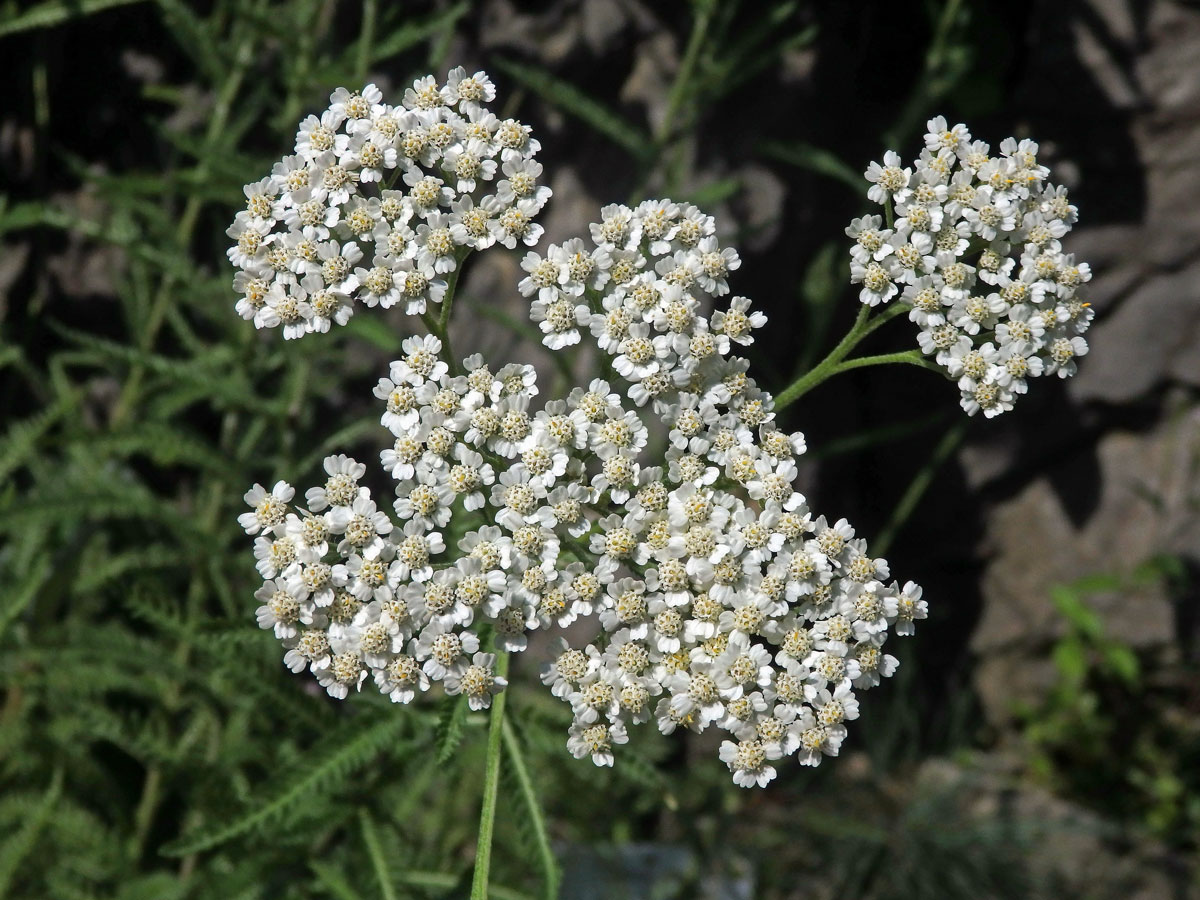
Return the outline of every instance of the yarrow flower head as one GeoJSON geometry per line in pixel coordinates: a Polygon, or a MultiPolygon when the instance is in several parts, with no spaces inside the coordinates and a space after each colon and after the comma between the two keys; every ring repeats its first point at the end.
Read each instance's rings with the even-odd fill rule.
{"type": "Polygon", "coordinates": [[[1077,209],[1070,202],[1065,188],[1048,183],[1049,169],[1039,162],[1037,142],[1005,138],[994,157],[988,144],[974,139],[963,123],[949,127],[941,116],[928,121],[924,150],[911,167],[902,167],[899,155],[888,150],[882,166],[873,162],[864,175],[872,184],[867,197],[885,207],[886,216],[870,215],[854,220],[845,233],[855,241],[851,251],[851,283],[860,286],[859,300],[870,307],[896,299],[910,307],[909,318],[919,327],[918,346],[957,382],[964,411],[992,417],[1011,409],[1018,396],[1028,392],[1029,380],[1048,375],[1069,378],[1089,348],[1082,335],[1092,322],[1093,312],[1078,291],[1091,277],[1090,267],[1062,250],[1062,240],[1077,220],[1077,209]]]}
{"type": "Polygon", "coordinates": [[[237,312],[260,328],[281,327],[287,339],[347,324],[357,306],[399,307],[414,315],[442,302],[448,280],[467,251],[496,244],[534,246],[543,230],[534,220],[551,194],[539,181],[542,169],[535,158],[541,145],[518,120],[501,120],[484,105],[495,100],[495,88],[485,73],[456,68],[441,86],[430,76],[414,82],[398,105],[388,104],[373,83],[359,91],[335,90],[325,111],[305,118],[297,132],[294,153],[279,160],[268,177],[245,187],[246,204],[226,233],[234,242],[227,255],[236,268],[237,312]]]}
{"type": "MultiPolygon", "coordinates": [[[[541,400],[534,368],[519,363],[493,367],[479,354],[453,360],[437,335],[411,336],[374,391],[392,441],[380,457],[395,486],[390,510],[361,483],[366,467],[342,454],[325,459],[325,482],[304,492],[307,507],[291,506],[296,491],[285,482],[249,490],[240,523],[253,539],[260,572],[258,623],[279,637],[289,669],[310,672],[332,697],[343,698],[371,684],[399,704],[437,688],[483,710],[506,685],[494,654],[525,650],[530,633],[590,621],[592,638],[572,644],[561,637],[541,680],[572,712],[565,745],[574,756],[613,766],[631,726],[651,723],[663,733],[724,731],[718,754],[739,786],[765,786],[785,756],[810,766],[838,753],[859,710],[857,695],[894,673],[898,660],[883,651],[890,631],[907,635],[927,611],[918,585],[897,582],[846,520],[815,515],[794,485],[805,438],[778,427],[772,396],[758,387],[738,352],[767,321],[745,296],[727,298],[740,256],[719,243],[716,220],[692,205],[654,199],[634,207],[607,205],[586,236],[525,254],[519,290],[552,351],[587,342],[605,361],[605,372],[561,396],[541,400]]],[[[491,90],[485,77],[455,70],[444,88],[422,78],[408,91],[396,136],[412,126],[408,114],[435,115],[429,125],[474,121],[491,90]]],[[[299,144],[339,146],[339,131],[353,108],[365,113],[340,138],[376,135],[381,98],[338,91],[326,116],[306,124],[299,144]]],[[[527,130],[489,124],[514,198],[535,196],[527,130]]],[[[436,278],[439,261],[477,247],[465,242],[445,253],[413,231],[414,256],[436,278]]],[[[407,174],[420,183],[434,151],[423,144],[407,174]]],[[[485,139],[463,125],[462,152],[484,157],[470,142],[485,139]]],[[[444,227],[430,204],[419,228],[444,227]]],[[[453,142],[439,155],[445,173],[453,142]]]]}

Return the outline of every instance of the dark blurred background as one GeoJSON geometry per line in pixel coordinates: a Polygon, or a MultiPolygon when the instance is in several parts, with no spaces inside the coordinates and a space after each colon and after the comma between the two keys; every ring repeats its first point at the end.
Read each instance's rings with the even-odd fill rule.
{"type": "MultiPolygon", "coordinates": [[[[549,241],[581,234],[603,204],[666,195],[703,205],[744,258],[732,284],[771,317],[752,354],[755,377],[776,392],[833,346],[855,316],[843,227],[869,207],[860,173],[888,147],[915,158],[927,118],[940,113],[996,146],[1004,136],[1033,137],[1081,213],[1065,249],[1093,265],[1091,350],[1073,380],[1043,379],[1000,420],[964,422],[953,387],[915,366],[852,372],[819,387],[781,417],[809,438],[802,485],[813,506],[887,546],[894,577],[922,582],[932,612],[913,640],[897,641],[901,675],[868,698],[841,756],[810,772],[788,764],[765,792],[734,789],[710,742],[638,736],[611,774],[568,758],[560,710],[542,700],[533,661],[518,659],[513,708],[569,897],[847,898],[992,897],[1179,898],[1200,896],[1200,685],[1197,681],[1200,511],[1200,3],[1163,0],[952,0],[890,4],[755,0],[421,3],[0,1],[0,173],[0,897],[465,897],[471,862],[484,730],[476,719],[451,720],[434,706],[403,714],[365,697],[341,706],[308,694],[253,625],[255,574],[233,518],[250,481],[310,483],[327,451],[373,459],[384,441],[370,389],[413,322],[361,313],[344,332],[285,345],[235,317],[224,233],[250,183],[290,148],[295,126],[339,85],[375,81],[393,98],[418,74],[485,67],[498,86],[497,110],[532,124],[555,196],[543,217],[549,241]]],[[[477,259],[464,283],[454,345],[547,366],[542,348],[528,341],[517,255],[495,251],[477,259]]],[[[541,896],[529,814],[515,799],[501,807],[495,897],[541,896]]],[[[872,337],[868,353],[911,347],[913,328],[903,317],[872,337]]]]}

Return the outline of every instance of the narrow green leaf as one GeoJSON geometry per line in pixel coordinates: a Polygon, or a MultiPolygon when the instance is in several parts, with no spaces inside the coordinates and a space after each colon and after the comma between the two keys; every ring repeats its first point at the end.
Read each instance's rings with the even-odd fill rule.
{"type": "Polygon", "coordinates": [[[37,806],[22,824],[21,828],[0,847],[0,897],[6,896],[14,875],[21,863],[33,850],[42,831],[46,826],[61,794],[63,779],[62,769],[56,769],[49,786],[37,806]]]}
{"type": "MultiPolygon", "coordinates": [[[[382,25],[377,31],[380,36],[372,43],[369,56],[372,66],[392,59],[429,40],[454,29],[454,24],[471,10],[470,0],[461,0],[447,9],[434,12],[421,19],[414,19],[409,8],[396,4],[383,5],[382,12],[393,13],[389,23],[382,25]],[[400,20],[398,27],[390,27],[396,20],[397,14],[400,20]]],[[[351,86],[357,79],[355,60],[359,49],[357,41],[345,54],[318,63],[305,75],[302,87],[305,91],[314,86],[320,86],[320,91],[327,92],[330,85],[340,84],[351,86]]],[[[294,127],[294,120],[288,127],[294,127]]]]}
{"type": "Polygon", "coordinates": [[[377,418],[357,420],[334,432],[320,442],[299,464],[294,466],[293,471],[299,474],[315,471],[326,456],[340,452],[344,452],[346,448],[370,436],[372,444],[378,443],[378,437],[384,430],[377,418]]]}
{"type": "Polygon", "coordinates": [[[1082,598],[1089,591],[1079,591],[1075,588],[1056,587],[1051,590],[1051,599],[1061,615],[1065,618],[1073,630],[1090,639],[1095,640],[1102,637],[1103,627],[1096,612],[1083,602],[1082,598]]]}
{"type": "Polygon", "coordinates": [[[1138,658],[1131,648],[1120,644],[1109,644],[1104,650],[1104,659],[1108,667],[1116,676],[1129,685],[1135,685],[1138,679],[1140,668],[1138,658]]]}
{"type": "Polygon", "coordinates": [[[91,451],[115,458],[137,455],[145,456],[159,466],[168,466],[184,464],[217,472],[228,471],[228,459],[212,446],[184,430],[182,426],[170,426],[163,423],[143,422],[113,433],[94,437],[88,441],[91,451]]]}
{"type": "Polygon", "coordinates": [[[263,400],[249,385],[242,370],[233,364],[233,348],[221,346],[214,346],[202,360],[176,359],[145,351],[65,326],[57,322],[51,322],[52,328],[65,337],[105,358],[143,369],[152,374],[162,376],[173,382],[189,385],[197,390],[197,397],[208,397],[220,407],[240,408],[272,415],[280,415],[282,403],[263,400]]]}
{"type": "Polygon", "coordinates": [[[838,263],[844,264],[844,249],[836,242],[828,242],[818,250],[805,271],[800,287],[800,295],[805,306],[808,320],[803,348],[796,367],[794,378],[809,370],[816,361],[821,348],[826,342],[836,309],[836,305],[844,279],[838,277],[838,263]]]}
{"type": "Polygon", "coordinates": [[[46,28],[61,24],[69,20],[88,16],[112,8],[143,2],[141,0],[62,0],[50,0],[35,6],[0,23],[0,37],[26,31],[46,28]]]}
{"type": "Polygon", "coordinates": [[[833,241],[821,247],[806,270],[801,285],[801,295],[805,302],[811,306],[824,306],[836,298],[836,292],[840,284],[836,271],[839,253],[838,245],[833,241]]]}
{"type": "Polygon", "coordinates": [[[856,195],[865,194],[866,183],[862,175],[840,159],[832,152],[803,141],[789,142],[771,141],[761,145],[759,149],[762,154],[786,163],[800,167],[842,182],[852,189],[856,195]]]}
{"type": "Polygon", "coordinates": [[[60,397],[48,407],[29,418],[12,424],[5,435],[0,441],[0,481],[5,480],[9,475],[23,464],[27,458],[36,452],[39,440],[61,419],[76,407],[76,394],[72,394],[60,397]]]}
{"type": "Polygon", "coordinates": [[[778,59],[783,53],[801,49],[811,44],[820,32],[818,26],[813,24],[797,32],[788,33],[793,26],[787,21],[798,9],[798,4],[785,2],[758,18],[758,23],[739,40],[723,52],[720,60],[704,68],[698,76],[695,90],[711,97],[713,101],[726,97],[766,68],[776,65],[778,59]]]}
{"type": "Polygon", "coordinates": [[[22,359],[23,354],[21,348],[15,345],[8,344],[6,345],[0,345],[0,370],[10,365],[18,364],[22,359]]]}
{"type": "Polygon", "coordinates": [[[652,156],[653,148],[649,134],[591,97],[576,86],[538,67],[518,63],[504,59],[497,59],[496,64],[503,72],[567,114],[579,119],[626,150],[636,158],[644,160],[652,156]]]}
{"type": "Polygon", "coordinates": [[[361,810],[360,815],[360,821],[363,838],[379,884],[383,900],[396,900],[396,895],[390,870],[386,857],[380,844],[379,838],[369,814],[366,810],[361,810]]]}
{"type": "Polygon", "coordinates": [[[35,227],[45,224],[49,218],[53,218],[56,214],[54,209],[46,203],[35,201],[23,202],[9,206],[5,197],[3,202],[0,206],[0,235],[12,231],[35,227]]]}
{"type": "Polygon", "coordinates": [[[383,350],[397,352],[404,335],[391,330],[378,316],[358,315],[350,319],[342,330],[347,334],[365,341],[383,350]]]}
{"type": "Polygon", "coordinates": [[[1052,654],[1055,665],[1063,679],[1070,685],[1075,687],[1083,683],[1087,670],[1087,656],[1083,643],[1077,639],[1068,639],[1060,642],[1055,646],[1052,654]]]}
{"type": "Polygon", "coordinates": [[[689,193],[685,199],[703,209],[708,209],[722,202],[737,193],[742,187],[742,180],[737,177],[731,177],[708,183],[689,193]]]}
{"type": "Polygon", "coordinates": [[[454,25],[458,20],[470,10],[471,4],[468,0],[461,0],[448,9],[438,12],[418,21],[408,21],[403,25],[375,42],[370,55],[372,62],[376,63],[398,55],[422,43],[431,37],[454,25]]]}
{"type": "Polygon", "coordinates": [[[550,900],[558,896],[560,873],[549,839],[542,807],[528,769],[520,742],[512,726],[511,717],[502,723],[504,743],[510,766],[519,786],[525,804],[528,823],[532,826],[543,876],[544,896],[550,900]]]}
{"type": "Polygon", "coordinates": [[[95,564],[81,568],[73,586],[74,592],[80,596],[96,590],[115,580],[122,579],[132,573],[141,573],[151,569],[168,569],[181,565],[187,558],[178,548],[160,544],[144,547],[138,547],[108,555],[95,564]]]}
{"type": "Polygon", "coordinates": [[[4,598],[0,602],[0,635],[4,634],[10,624],[18,618],[32,602],[41,588],[53,573],[51,569],[51,556],[47,553],[36,558],[31,569],[26,572],[16,583],[6,588],[4,598]]]}
{"type": "Polygon", "coordinates": [[[360,896],[353,888],[342,871],[329,864],[314,860],[309,860],[309,866],[321,885],[338,900],[361,900],[360,896]]]}
{"type": "Polygon", "coordinates": [[[221,47],[210,32],[211,26],[195,11],[179,0],[156,0],[166,24],[176,44],[194,60],[211,82],[219,84],[228,76],[228,62],[221,53],[221,47]]]}

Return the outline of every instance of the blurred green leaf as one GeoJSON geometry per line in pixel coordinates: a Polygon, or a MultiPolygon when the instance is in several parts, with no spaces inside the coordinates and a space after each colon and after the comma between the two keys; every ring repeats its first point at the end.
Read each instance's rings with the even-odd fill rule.
{"type": "Polygon", "coordinates": [[[371,52],[371,59],[374,64],[399,55],[452,27],[471,9],[471,0],[461,0],[447,8],[433,13],[418,21],[411,21],[407,13],[402,24],[374,43],[371,52]]]}
{"type": "Polygon", "coordinates": [[[648,134],[587,94],[575,85],[562,79],[539,67],[498,58],[495,65],[511,78],[531,90],[566,114],[577,118],[625,150],[636,159],[645,161],[654,154],[653,144],[648,134]]]}
{"type": "Polygon", "coordinates": [[[1085,647],[1080,640],[1066,640],[1058,643],[1053,650],[1053,660],[1060,674],[1069,684],[1077,686],[1082,683],[1086,674],[1088,663],[1085,647]]]}
{"type": "Polygon", "coordinates": [[[466,697],[462,696],[453,701],[445,703],[439,715],[436,737],[436,759],[439,764],[446,764],[454,755],[465,734],[465,727],[468,709],[466,697]]]}
{"type": "Polygon", "coordinates": [[[282,772],[273,784],[267,786],[258,800],[236,817],[193,830],[163,847],[161,851],[166,856],[182,856],[205,851],[280,819],[296,808],[310,802],[313,794],[334,790],[360,768],[384,753],[394,753],[398,750],[397,739],[407,727],[409,721],[404,716],[392,714],[379,717],[354,730],[342,729],[323,740],[309,755],[315,762],[298,772],[282,772]]]}
{"type": "Polygon", "coordinates": [[[844,162],[835,154],[828,150],[803,141],[768,141],[761,144],[758,149],[762,155],[811,171],[847,185],[857,196],[865,196],[867,184],[863,176],[844,162]]]}
{"type": "Polygon", "coordinates": [[[56,768],[50,784],[35,807],[25,819],[18,830],[11,833],[0,847],[0,896],[5,896],[18,868],[33,851],[39,834],[45,829],[62,792],[63,780],[63,772],[61,768],[56,768]]]}
{"type": "Polygon", "coordinates": [[[143,2],[143,0],[48,0],[22,12],[13,14],[5,20],[0,20],[0,37],[26,31],[51,27],[78,18],[83,18],[108,9],[143,2]]]}
{"type": "Polygon", "coordinates": [[[732,177],[708,183],[689,193],[684,199],[703,209],[709,209],[721,203],[738,193],[742,188],[742,180],[736,177],[732,177]]]}

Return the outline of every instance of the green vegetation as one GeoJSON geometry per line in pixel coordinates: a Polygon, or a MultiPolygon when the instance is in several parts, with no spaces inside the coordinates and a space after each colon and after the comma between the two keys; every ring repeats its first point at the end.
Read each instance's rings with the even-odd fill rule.
{"type": "MultiPolygon", "coordinates": [[[[296,122],[335,88],[385,71],[395,85],[458,62],[451,54],[479,29],[479,4],[287,2],[56,0],[32,4],[0,3],[0,42],[28,151],[28,171],[0,196],[0,237],[11,260],[28,253],[0,323],[0,897],[133,900],[464,897],[471,887],[488,720],[460,703],[399,709],[369,691],[342,705],[312,692],[281,665],[275,639],[253,626],[255,576],[236,517],[250,483],[313,476],[330,451],[374,459],[381,436],[368,391],[403,338],[400,321],[362,315],[332,340],[267,341],[234,314],[224,231],[242,200],[242,184],[268,168],[292,139],[296,122]],[[127,65],[161,41],[160,76],[93,84],[91,30],[108,42],[146,28],[127,65]]],[[[1020,860],[1042,834],[1028,820],[973,816],[961,802],[966,785],[917,777],[929,758],[972,758],[980,739],[967,679],[935,703],[920,698],[923,643],[917,638],[888,696],[871,696],[862,737],[842,761],[814,772],[791,766],[765,797],[746,796],[717,765],[688,766],[687,750],[653,735],[636,735],[611,772],[572,760],[564,748],[569,709],[540,690],[522,690],[537,674],[516,662],[502,741],[490,897],[553,897],[577,847],[687,847],[690,865],[661,896],[697,897],[698,884],[753,875],[756,898],[796,896],[810,880],[828,897],[1035,897],[1020,860]]],[[[617,97],[624,71],[604,90],[574,80],[581,71],[494,51],[479,60],[528,123],[559,113],[610,156],[630,199],[662,192],[709,205],[729,201],[745,188],[738,176],[698,182],[696,153],[726,114],[775,84],[766,75],[803,52],[820,53],[824,37],[807,3],[695,0],[670,23],[680,54],[657,121],[617,97]]],[[[1085,598],[1125,581],[1085,581],[1055,593],[1068,630],[1052,651],[1061,681],[1041,705],[1020,711],[1030,776],[1122,823],[1191,852],[1200,836],[1200,788],[1193,684],[1167,685],[1099,624],[1085,598]]],[[[912,57],[911,91],[872,138],[912,139],[929,111],[950,100],[982,114],[995,111],[998,75],[966,84],[986,22],[951,0],[914,6],[925,43],[912,57]]],[[[852,314],[838,235],[824,231],[773,303],[803,330],[794,352],[801,367],[823,358],[852,314]]],[[[840,193],[850,209],[863,160],[830,133],[819,140],[780,117],[737,150],[840,193]]],[[[827,456],[943,429],[946,419],[897,417],[818,449],[827,456]]],[[[893,515],[886,535],[915,514],[933,469],[924,469],[893,515]]],[[[791,381],[777,360],[761,360],[768,387],[791,381]]],[[[1160,560],[1133,579],[1185,578],[1160,560]]],[[[121,46],[104,46],[101,80],[112,77],[121,46]]],[[[506,327],[502,310],[481,309],[506,327]]]]}

